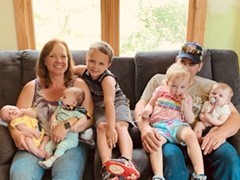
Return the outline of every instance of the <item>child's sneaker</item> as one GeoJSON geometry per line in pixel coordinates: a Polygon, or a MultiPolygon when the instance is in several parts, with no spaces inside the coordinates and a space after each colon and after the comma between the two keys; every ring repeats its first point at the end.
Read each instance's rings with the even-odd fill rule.
{"type": "Polygon", "coordinates": [[[112,159],[108,161],[105,163],[106,167],[109,172],[118,176],[123,176],[127,179],[131,180],[135,180],[139,178],[140,177],[140,173],[138,171],[135,167],[131,160],[128,159],[124,157],[120,157],[119,159],[112,159]]]}
{"type": "Polygon", "coordinates": [[[191,177],[191,180],[206,180],[207,178],[207,176],[203,174],[197,174],[194,172],[191,177]]]}
{"type": "Polygon", "coordinates": [[[101,168],[101,172],[102,180],[118,180],[118,177],[115,175],[114,175],[107,171],[106,166],[104,166],[101,168]]]}
{"type": "Polygon", "coordinates": [[[165,178],[157,175],[154,175],[152,178],[152,180],[165,180],[165,178]]]}

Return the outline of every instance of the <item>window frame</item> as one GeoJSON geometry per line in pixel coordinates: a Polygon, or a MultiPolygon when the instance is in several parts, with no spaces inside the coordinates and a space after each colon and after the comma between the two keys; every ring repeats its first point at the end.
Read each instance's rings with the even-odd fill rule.
{"type": "MultiPolygon", "coordinates": [[[[35,40],[32,9],[32,0],[13,0],[14,6],[15,20],[17,35],[18,50],[29,49],[35,49],[35,40]]],[[[101,0],[101,39],[109,43],[113,48],[117,57],[119,54],[119,18],[120,0],[101,0]]],[[[198,42],[203,45],[204,39],[206,16],[207,8],[207,0],[189,0],[188,15],[187,26],[186,41],[194,41],[198,42]]]]}

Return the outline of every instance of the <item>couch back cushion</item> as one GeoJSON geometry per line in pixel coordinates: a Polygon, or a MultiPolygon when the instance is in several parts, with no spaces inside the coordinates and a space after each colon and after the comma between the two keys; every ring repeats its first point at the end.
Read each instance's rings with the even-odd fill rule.
{"type": "Polygon", "coordinates": [[[22,64],[23,76],[22,80],[21,84],[22,82],[22,87],[28,82],[31,80],[35,79],[36,76],[35,71],[35,65],[38,58],[40,52],[35,50],[24,50],[22,54],[22,64]]]}
{"type": "Polygon", "coordinates": [[[117,78],[121,88],[124,93],[130,101],[130,108],[133,109],[134,109],[136,101],[135,96],[135,69],[134,58],[132,57],[114,57],[112,64],[109,69],[117,78]]]}
{"type": "Polygon", "coordinates": [[[0,51],[0,108],[5,105],[8,104],[15,105],[16,100],[21,90],[21,80],[22,76],[21,67],[21,52],[19,51],[0,51]]]}
{"type": "MultiPolygon", "coordinates": [[[[148,82],[151,78],[153,76],[158,73],[165,74],[167,69],[171,64],[175,62],[175,59],[178,53],[178,50],[173,50],[169,51],[154,51],[142,52],[138,52],[135,57],[135,63],[136,67],[135,71],[136,77],[135,85],[136,91],[136,97],[135,97],[137,101],[139,100],[148,82]]],[[[212,79],[211,57],[209,50],[204,50],[204,55],[203,59],[204,65],[202,69],[198,74],[200,76],[212,79]]]]}

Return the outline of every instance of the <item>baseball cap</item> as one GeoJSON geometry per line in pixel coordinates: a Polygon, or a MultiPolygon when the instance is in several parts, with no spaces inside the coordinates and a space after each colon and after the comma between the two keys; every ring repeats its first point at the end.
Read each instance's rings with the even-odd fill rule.
{"type": "Polygon", "coordinates": [[[197,64],[202,62],[203,56],[202,48],[201,45],[196,42],[186,42],[182,47],[179,53],[176,58],[176,59],[185,58],[192,60],[193,62],[197,64]]]}

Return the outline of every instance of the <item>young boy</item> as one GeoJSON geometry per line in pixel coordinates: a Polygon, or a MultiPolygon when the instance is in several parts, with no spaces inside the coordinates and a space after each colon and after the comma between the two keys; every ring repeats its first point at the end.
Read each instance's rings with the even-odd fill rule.
{"type": "Polygon", "coordinates": [[[130,116],[129,101],[120,88],[115,76],[108,70],[111,64],[113,56],[113,50],[110,45],[105,42],[100,41],[91,45],[86,55],[86,65],[81,65],[75,66],[74,73],[82,77],[87,83],[91,92],[95,106],[94,111],[95,124],[97,129],[97,144],[99,153],[102,163],[101,173],[103,180],[117,178],[117,176],[123,176],[128,179],[136,179],[140,176],[139,173],[132,163],[132,158],[133,144],[130,136],[128,130],[129,125],[133,124],[130,116]],[[117,142],[118,144],[121,155],[121,157],[117,159],[111,159],[112,153],[112,149],[115,147],[117,142]]]}
{"type": "Polygon", "coordinates": [[[63,91],[63,94],[59,102],[59,106],[51,117],[51,124],[52,128],[59,123],[69,119],[69,118],[74,117],[78,118],[79,120],[73,124],[71,128],[65,122],[65,128],[69,129],[69,131],[65,139],[60,142],[56,145],[52,140],[48,142],[45,148],[45,149],[48,153],[48,155],[47,160],[43,161],[39,161],[38,164],[45,169],[48,169],[52,167],[53,163],[69,149],[72,148],[77,147],[79,142],[78,140],[78,136],[77,129],[82,118],[87,118],[86,113],[86,111],[82,108],[81,107],[83,100],[84,102],[85,95],[84,91],[82,89],[75,87],[69,87],[63,91]],[[52,152],[55,151],[54,153],[52,152]]]}
{"type": "Polygon", "coordinates": [[[144,109],[142,115],[142,119],[148,119],[152,127],[155,128],[160,135],[161,139],[161,145],[157,151],[153,151],[150,155],[150,160],[152,167],[154,175],[152,180],[164,180],[163,172],[163,168],[162,147],[167,141],[173,143],[180,144],[184,146],[186,145],[188,154],[192,162],[194,171],[195,171],[193,176],[198,175],[202,180],[207,178],[204,174],[204,168],[202,154],[197,138],[194,132],[189,125],[194,122],[194,114],[192,110],[192,98],[187,92],[192,77],[190,72],[186,67],[179,63],[174,63],[176,64],[171,65],[167,71],[165,80],[162,85],[158,86],[155,90],[150,100],[144,109]]]}
{"type": "Polygon", "coordinates": [[[36,112],[35,110],[30,108],[28,109],[19,109],[18,107],[10,105],[5,105],[5,106],[1,108],[0,115],[1,113],[1,119],[9,125],[14,128],[16,128],[20,131],[28,133],[32,135],[33,136],[32,138],[27,136],[25,137],[27,146],[28,146],[30,152],[36,156],[40,158],[44,158],[47,154],[47,152],[43,150],[45,146],[48,141],[49,141],[49,137],[45,135],[44,130],[39,127],[38,121],[36,118],[36,112]]]}
{"type": "Polygon", "coordinates": [[[200,121],[197,122],[194,128],[194,130],[200,142],[202,141],[202,135],[203,131],[207,128],[210,128],[214,126],[219,126],[223,124],[228,118],[230,115],[230,109],[229,104],[233,95],[233,91],[230,86],[224,83],[216,83],[212,88],[209,94],[209,100],[204,102],[200,115],[200,121]]]}

